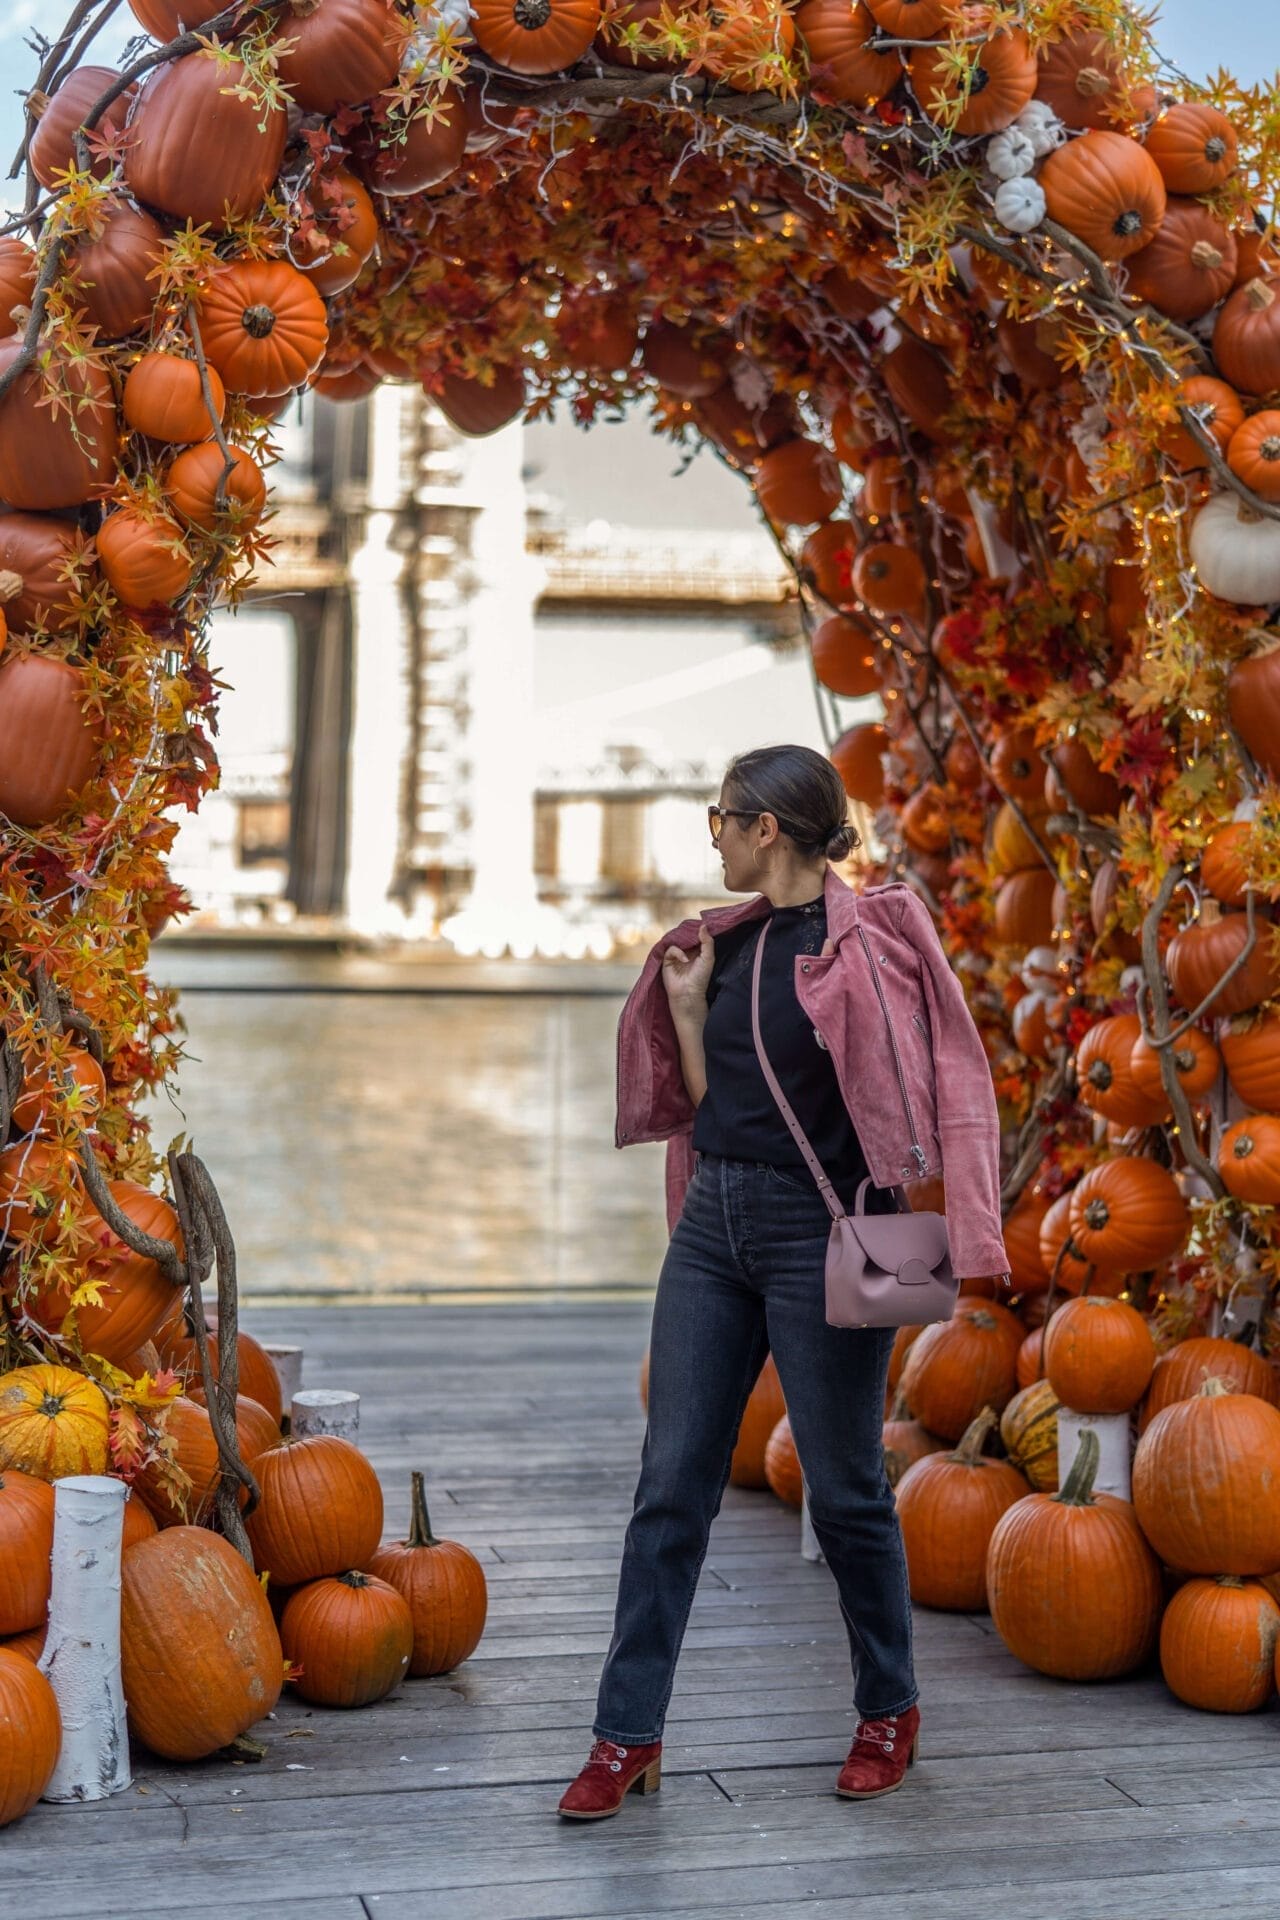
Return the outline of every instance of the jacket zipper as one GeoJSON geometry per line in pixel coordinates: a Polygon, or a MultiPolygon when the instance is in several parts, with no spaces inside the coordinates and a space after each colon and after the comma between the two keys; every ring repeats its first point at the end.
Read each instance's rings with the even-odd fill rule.
{"type": "Polygon", "coordinates": [[[864,928],[859,924],[856,929],[866,955],[877,994],[886,1023],[899,1085],[911,1137],[911,1152],[915,1156],[921,1175],[928,1171],[927,1158],[918,1140],[916,1127],[908,1096],[904,1072],[886,1000],[864,928]]]}

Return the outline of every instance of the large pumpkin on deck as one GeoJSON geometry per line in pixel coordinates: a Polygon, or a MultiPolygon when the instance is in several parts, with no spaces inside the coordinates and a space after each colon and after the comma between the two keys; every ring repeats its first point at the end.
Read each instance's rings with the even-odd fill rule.
{"type": "Polygon", "coordinates": [[[988,1404],[998,1414],[1012,1397],[1016,1384],[1016,1351],[994,1313],[984,1304],[951,1320],[927,1326],[910,1349],[902,1374],[902,1390],[913,1413],[931,1433],[956,1443],[988,1404]]]}
{"type": "Polygon", "coordinates": [[[917,1605],[970,1612],[986,1607],[986,1557],[991,1535],[1000,1516],[1029,1492],[1026,1480],[1010,1462],[982,1456],[984,1440],[997,1421],[990,1407],[974,1420],[954,1451],[931,1453],[911,1466],[897,1484],[896,1507],[906,1552],[911,1598],[917,1605]]]}
{"type": "Polygon", "coordinates": [[[29,1659],[14,1651],[0,1647],[0,1828],[21,1818],[35,1806],[48,1786],[59,1757],[62,1736],[61,1717],[51,1684],[29,1659]]]}
{"type": "Polygon", "coordinates": [[[181,1762],[199,1760],[227,1746],[275,1708],[283,1683],[283,1656],[275,1623],[265,1594],[251,1567],[223,1538],[203,1529],[179,1525],[138,1543],[122,1556],[121,1661],[130,1732],[160,1757],[181,1762]]]}
{"type": "Polygon", "coordinates": [[[257,1465],[261,1502],[248,1519],[247,1527],[256,1565],[279,1586],[292,1586],[368,1564],[380,1544],[384,1505],[376,1472],[356,1446],[335,1436],[313,1436],[293,1441],[263,1456],[257,1465]]]}
{"type": "Polygon", "coordinates": [[[1280,1571],[1280,1410],[1250,1394],[1230,1393],[1217,1378],[1210,1378],[1195,1397],[1178,1401],[1155,1416],[1139,1441],[1132,1466],[1133,1507],[1149,1541],[1168,1564],[1188,1573],[1250,1575],[1280,1571]]]}
{"type": "Polygon", "coordinates": [[[414,1472],[411,1484],[411,1526],[405,1542],[380,1547],[369,1560],[369,1571],[395,1588],[408,1603],[413,1622],[413,1646],[409,1672],[413,1675],[432,1675],[450,1671],[471,1655],[481,1638],[487,1614],[487,1587],[483,1570],[475,1556],[461,1543],[436,1537],[431,1530],[422,1474],[414,1472]]]}

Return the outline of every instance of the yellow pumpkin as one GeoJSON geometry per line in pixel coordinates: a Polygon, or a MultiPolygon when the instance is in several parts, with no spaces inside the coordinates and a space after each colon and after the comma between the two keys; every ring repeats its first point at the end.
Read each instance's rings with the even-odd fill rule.
{"type": "Polygon", "coordinates": [[[1000,1434],[1010,1458],[1024,1475],[1033,1489],[1040,1492],[1057,1490],[1058,1481],[1058,1446],[1057,1423],[1059,1398],[1046,1379],[1038,1379],[1015,1395],[1005,1408],[1000,1420],[1000,1434]]]}
{"type": "Polygon", "coordinates": [[[0,1377],[0,1466],[19,1469],[49,1482],[69,1475],[104,1474],[108,1461],[109,1411],[107,1399],[95,1382],[58,1364],[36,1364],[15,1369],[0,1377]]]}

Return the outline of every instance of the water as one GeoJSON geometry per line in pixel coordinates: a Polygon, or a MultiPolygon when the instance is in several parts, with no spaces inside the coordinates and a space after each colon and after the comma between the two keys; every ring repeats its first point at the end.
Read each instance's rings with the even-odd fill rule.
{"type": "Polygon", "coordinates": [[[666,1246],[662,1145],[614,1149],[615,1033],[622,1000],[606,995],[187,992],[180,1003],[190,1032],[176,1096],[152,1103],[157,1146],[185,1129],[218,1184],[237,1242],[242,1296],[250,1302],[292,1297],[467,1298],[517,1291],[653,1290],[666,1246]]]}

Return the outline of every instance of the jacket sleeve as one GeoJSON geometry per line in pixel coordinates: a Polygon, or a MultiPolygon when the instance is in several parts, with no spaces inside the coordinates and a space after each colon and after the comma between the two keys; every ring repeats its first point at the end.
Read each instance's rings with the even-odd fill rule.
{"type": "Polygon", "coordinates": [[[933,1044],[938,1124],[947,1197],[947,1221],[954,1273],[960,1278],[1006,1274],[1010,1268],[1001,1225],[999,1122],[990,1065],[960,981],[949,962],[930,913],[917,893],[906,891],[899,930],[922,955],[924,988],[933,1044]]]}

